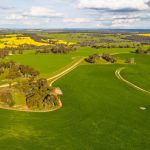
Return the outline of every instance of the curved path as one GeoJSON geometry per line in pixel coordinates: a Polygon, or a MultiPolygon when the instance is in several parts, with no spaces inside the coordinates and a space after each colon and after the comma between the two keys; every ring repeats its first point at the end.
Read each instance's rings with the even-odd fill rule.
{"type": "Polygon", "coordinates": [[[150,91],[148,91],[140,87],[139,87],[136,85],[123,78],[120,73],[122,73],[120,72],[126,68],[124,67],[117,69],[115,73],[116,77],[120,80],[124,82],[130,86],[144,93],[149,94],[150,94],[150,91]]]}

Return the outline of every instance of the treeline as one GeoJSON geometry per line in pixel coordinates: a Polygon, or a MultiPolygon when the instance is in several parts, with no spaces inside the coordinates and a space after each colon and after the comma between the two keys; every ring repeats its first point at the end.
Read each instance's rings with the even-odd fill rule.
{"type": "Polygon", "coordinates": [[[36,51],[36,54],[41,53],[57,53],[55,54],[60,53],[67,53],[71,51],[75,51],[76,50],[76,46],[74,45],[60,44],[55,44],[57,45],[52,45],[47,47],[47,46],[40,49],[36,51]]]}
{"type": "MultiPolygon", "coordinates": [[[[24,34],[25,37],[29,37],[35,41],[38,42],[44,42],[44,40],[48,40],[48,38],[43,36],[38,36],[40,35],[29,33],[24,34]]],[[[46,41],[46,43],[47,43],[47,42],[46,41]]]]}
{"type": "Polygon", "coordinates": [[[2,50],[0,50],[0,58],[4,58],[9,55],[9,51],[4,49],[2,50]]]}
{"type": "Polygon", "coordinates": [[[119,43],[116,44],[116,42],[111,42],[114,40],[104,39],[104,41],[102,43],[97,41],[92,40],[88,40],[80,42],[77,42],[76,46],[84,47],[88,46],[92,48],[98,49],[103,48],[135,48],[141,44],[135,43],[122,44],[124,43],[117,44],[119,43]]]}
{"type": "Polygon", "coordinates": [[[25,50],[36,50],[36,54],[41,53],[57,53],[55,54],[60,53],[67,53],[71,51],[75,51],[76,49],[76,45],[59,44],[49,45],[37,46],[33,45],[23,44],[25,45],[20,45],[19,47],[13,48],[13,47],[11,48],[7,47],[3,49],[0,50],[0,58],[4,58],[10,54],[23,54],[25,50]]]}
{"type": "Polygon", "coordinates": [[[139,42],[143,44],[150,44],[150,37],[146,36],[134,35],[130,35],[132,36],[128,36],[124,38],[124,39],[136,42],[139,42]]]}
{"type": "Polygon", "coordinates": [[[23,34],[27,37],[29,37],[35,41],[38,42],[46,43],[51,44],[56,44],[57,42],[57,40],[53,40],[53,39],[48,37],[40,36],[36,34],[31,34],[27,33],[29,34],[23,34]]]}
{"type": "Polygon", "coordinates": [[[24,65],[20,65],[12,61],[6,62],[2,62],[1,60],[0,65],[0,74],[6,73],[5,72],[7,69],[6,77],[7,79],[11,79],[11,80],[21,77],[27,78],[31,77],[34,78],[38,76],[39,74],[39,72],[32,68],[28,66],[24,65]]]}
{"type": "Polygon", "coordinates": [[[136,54],[150,54],[150,48],[149,48],[146,50],[145,51],[142,47],[138,47],[135,51],[136,54]]]}

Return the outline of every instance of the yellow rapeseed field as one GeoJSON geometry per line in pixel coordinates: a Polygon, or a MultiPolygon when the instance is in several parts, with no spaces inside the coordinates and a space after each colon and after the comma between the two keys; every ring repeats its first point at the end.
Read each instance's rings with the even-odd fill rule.
{"type": "MultiPolygon", "coordinates": [[[[6,35],[1,35],[4,37],[0,38],[0,49],[7,48],[5,47],[12,48],[16,48],[20,46],[21,45],[25,45],[25,44],[29,45],[40,46],[52,45],[53,44],[44,43],[45,42],[47,41],[43,40],[43,43],[41,42],[37,42],[32,39],[29,37],[25,37],[21,34],[10,34],[6,35]]],[[[56,40],[56,44],[62,44],[73,45],[76,43],[71,42],[67,42],[63,40],[58,40],[54,39],[55,42],[56,40]]]]}
{"type": "Polygon", "coordinates": [[[15,48],[21,45],[27,44],[30,45],[40,46],[49,45],[47,43],[37,42],[32,39],[29,37],[15,37],[18,35],[10,35],[12,36],[8,35],[8,37],[6,36],[5,38],[1,38],[0,41],[0,47],[1,49],[7,47],[15,48]]]}
{"type": "Polygon", "coordinates": [[[63,40],[58,40],[57,43],[60,44],[65,44],[70,45],[74,45],[76,43],[71,42],[67,42],[63,40]]]}
{"type": "Polygon", "coordinates": [[[146,33],[144,34],[138,34],[141,36],[150,36],[150,33],[146,33]]]}

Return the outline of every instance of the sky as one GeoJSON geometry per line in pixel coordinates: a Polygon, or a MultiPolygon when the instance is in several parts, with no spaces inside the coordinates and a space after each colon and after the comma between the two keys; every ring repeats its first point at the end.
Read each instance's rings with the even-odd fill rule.
{"type": "Polygon", "coordinates": [[[0,0],[0,28],[38,28],[36,29],[43,28],[48,29],[69,28],[104,28],[109,29],[107,28],[118,29],[150,29],[150,0],[0,0]]]}

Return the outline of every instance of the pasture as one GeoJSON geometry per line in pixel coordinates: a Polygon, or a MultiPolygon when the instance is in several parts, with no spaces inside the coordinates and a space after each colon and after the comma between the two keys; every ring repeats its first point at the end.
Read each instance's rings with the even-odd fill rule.
{"type": "Polygon", "coordinates": [[[26,52],[22,55],[15,55],[9,56],[5,59],[8,60],[12,60],[19,63],[26,65],[28,65],[34,68],[39,71],[40,71],[41,75],[41,77],[50,77],[52,73],[53,74],[59,70],[61,70],[65,67],[70,64],[77,59],[81,57],[86,57],[92,54],[100,54],[109,52],[110,54],[127,53],[132,51],[135,49],[129,48],[121,49],[117,48],[109,49],[104,48],[102,49],[95,49],[88,47],[82,47],[84,48],[78,47],[77,51],[73,52],[71,52],[68,54],[35,54],[35,51],[24,51],[26,52]]]}
{"type": "Polygon", "coordinates": [[[103,65],[99,66],[83,65],[78,68],[56,82],[55,85],[63,89],[64,94],[62,98],[63,108],[55,112],[45,113],[27,113],[3,110],[0,110],[0,116],[1,120],[0,129],[0,149],[30,149],[70,149],[74,150],[81,149],[99,149],[106,150],[110,149],[112,150],[121,149],[125,150],[130,149],[139,150],[143,149],[148,150],[150,145],[149,140],[149,124],[150,122],[149,117],[150,113],[149,108],[145,111],[140,110],[139,107],[144,106],[150,106],[149,96],[139,92],[118,80],[115,76],[114,72],[121,65],[103,65]]]}
{"type": "MultiPolygon", "coordinates": [[[[35,149],[40,150],[48,150],[52,149],[57,150],[150,150],[150,136],[149,131],[150,117],[150,95],[137,90],[117,78],[115,72],[118,68],[125,67],[121,74],[125,79],[138,86],[146,90],[150,91],[150,86],[149,82],[150,78],[150,71],[149,67],[150,61],[150,54],[137,54],[133,53],[137,47],[132,47],[137,44],[137,42],[125,41],[123,38],[129,35],[117,34],[117,36],[110,34],[95,35],[86,33],[77,33],[75,34],[37,34],[38,36],[42,36],[51,39],[57,39],[58,41],[75,42],[81,41],[85,39],[89,40],[93,37],[97,44],[99,40],[106,41],[103,43],[109,47],[107,48],[94,48],[91,46],[79,46],[78,44],[76,51],[71,51],[68,53],[60,53],[56,54],[52,53],[35,53],[37,49],[28,50],[24,50],[23,54],[15,54],[7,56],[2,61],[8,61],[12,60],[20,64],[27,65],[39,71],[42,78],[49,78],[60,73],[64,70],[68,68],[74,63],[82,58],[95,54],[101,55],[102,53],[114,55],[121,60],[124,60],[134,58],[136,64],[123,63],[121,64],[110,63],[100,64],[91,64],[84,61],[76,68],[60,78],[53,83],[53,87],[59,87],[63,93],[60,97],[63,107],[56,111],[43,113],[37,112],[23,112],[1,109],[0,110],[0,149],[9,150],[31,150],[35,149]],[[106,38],[110,40],[116,41],[116,48],[110,47],[106,38]],[[117,44],[126,45],[130,44],[130,46],[119,48],[117,44]],[[146,108],[145,110],[141,110],[140,108],[146,108]]],[[[25,104],[25,97],[19,93],[16,89],[14,89],[13,97],[15,98],[18,105],[25,104]]],[[[150,45],[143,45],[146,50],[150,45]]],[[[11,35],[11,39],[16,37],[11,35]]],[[[4,83],[1,80],[0,83],[4,83]]]]}

